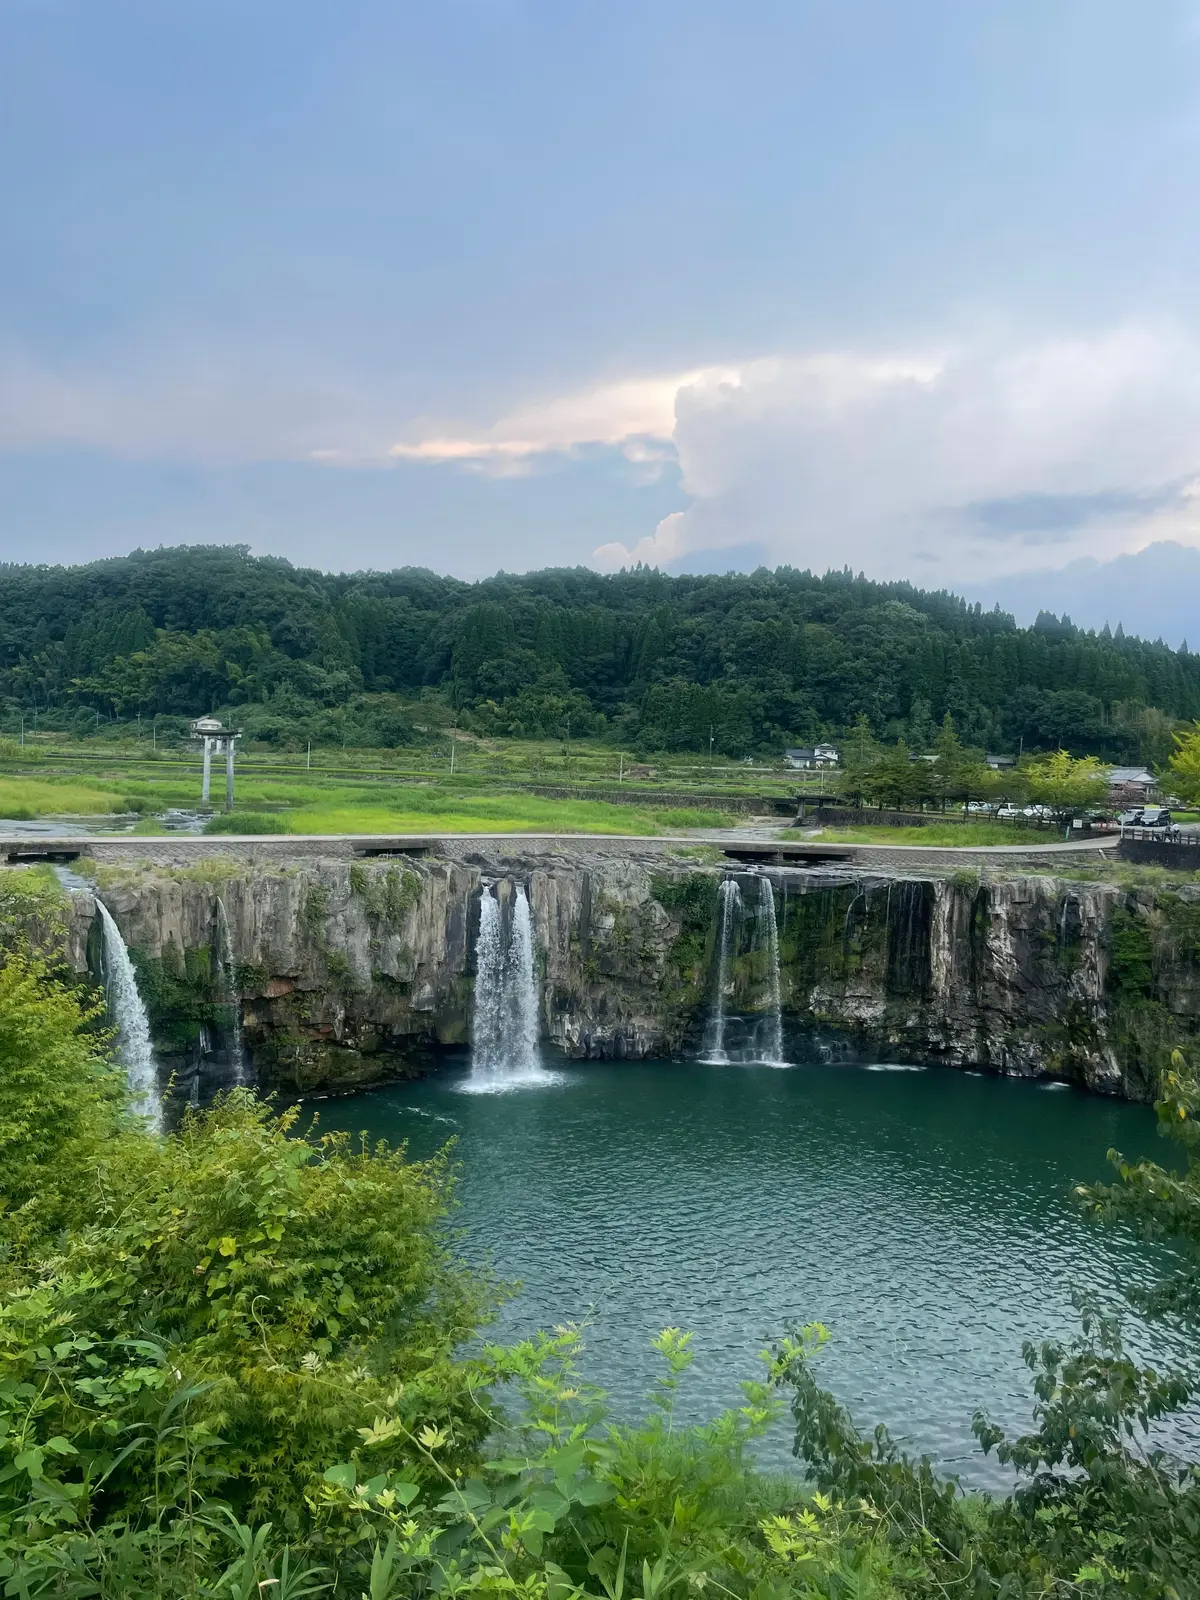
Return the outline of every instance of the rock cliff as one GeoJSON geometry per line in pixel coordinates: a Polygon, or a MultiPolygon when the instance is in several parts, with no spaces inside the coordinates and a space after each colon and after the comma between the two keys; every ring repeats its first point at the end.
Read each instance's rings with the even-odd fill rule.
{"type": "MultiPolygon", "coordinates": [[[[520,881],[532,905],[542,1036],[575,1058],[672,1055],[696,1046],[714,999],[717,891],[726,867],[676,857],[524,848],[361,863],[313,859],[286,868],[210,860],[191,867],[107,870],[97,888],[130,946],[161,1057],[185,1076],[205,1051],[219,1055],[238,1005],[247,1046],[262,1080],[299,1088],[342,1087],[420,1070],[442,1049],[469,1040],[480,895],[486,881],[503,897],[520,881]],[[221,957],[220,916],[228,926],[229,957],[221,957]]],[[[1052,1073],[1116,1094],[1145,1095],[1166,1049],[1196,1032],[1200,1010],[1200,891],[1127,890],[1041,876],[984,881],[973,875],[895,878],[836,869],[769,869],[775,896],[785,1037],[796,1060],[817,1046],[936,1060],[1015,1074],[1052,1073]]],[[[727,965],[727,1006],[751,1014],[768,1003],[767,953],[756,918],[745,914],[733,930],[727,965]]],[[[73,897],[67,951],[78,972],[97,971],[93,895],[82,890],[73,897]]],[[[758,893],[757,879],[743,873],[744,903],[758,893]]]]}

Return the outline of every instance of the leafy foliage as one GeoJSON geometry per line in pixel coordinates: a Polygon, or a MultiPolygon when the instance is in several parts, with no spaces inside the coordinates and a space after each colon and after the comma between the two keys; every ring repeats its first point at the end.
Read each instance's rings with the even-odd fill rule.
{"type": "Polygon", "coordinates": [[[90,1173],[119,1128],[121,1085],[104,1057],[101,1037],[92,1028],[100,1008],[83,1004],[36,956],[12,951],[0,971],[0,1217],[9,1249],[23,1252],[42,1244],[59,1228],[86,1217],[90,1173]]]}
{"type": "Polygon", "coordinates": [[[1104,802],[1107,795],[1107,777],[1098,761],[1091,757],[1073,759],[1068,751],[1060,749],[1041,761],[1032,764],[1028,770],[1029,791],[1033,800],[1048,807],[1061,818],[1104,802]]]}
{"type": "Polygon", "coordinates": [[[1174,735],[1175,749],[1169,760],[1172,786],[1184,801],[1191,804],[1200,804],[1200,721],[1196,721],[1191,728],[1174,735]]]}

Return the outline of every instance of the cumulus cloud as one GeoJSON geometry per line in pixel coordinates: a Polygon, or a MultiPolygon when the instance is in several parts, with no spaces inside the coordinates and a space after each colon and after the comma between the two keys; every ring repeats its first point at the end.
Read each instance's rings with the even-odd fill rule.
{"type": "Polygon", "coordinates": [[[736,384],[683,385],[677,394],[674,442],[690,504],[638,544],[601,546],[593,558],[602,568],[743,544],[765,544],[776,561],[820,568],[847,564],[884,576],[916,576],[924,583],[959,582],[1043,564],[1047,544],[1061,563],[1083,554],[1107,557],[1167,537],[1200,544],[1200,354],[1195,337],[1178,328],[1131,323],[1090,337],[894,353],[830,352],[742,363],[736,384]]]}
{"type": "MultiPolygon", "coordinates": [[[[964,586],[1086,556],[1107,559],[1166,538],[1200,546],[1200,338],[1183,326],[1139,321],[1071,338],[997,336],[907,348],[804,351],[599,380],[495,412],[482,423],[387,424],[417,410],[399,386],[324,375],[245,353],[238,362],[178,347],[157,367],[145,355],[116,374],[60,371],[0,350],[0,451],[63,443],[128,457],[214,461],[306,460],[330,465],[384,467],[393,462],[504,478],[610,451],[636,476],[654,479],[668,463],[680,474],[680,503],[667,517],[594,549],[592,560],[603,571],[641,561],[675,570],[765,560],[818,568],[848,565],[870,573],[964,586]]],[[[517,567],[527,552],[508,547],[496,557],[517,567]]]]}

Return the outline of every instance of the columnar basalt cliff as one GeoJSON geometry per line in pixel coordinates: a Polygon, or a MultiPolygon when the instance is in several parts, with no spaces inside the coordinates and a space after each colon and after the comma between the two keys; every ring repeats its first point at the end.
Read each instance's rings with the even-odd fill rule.
{"type": "MultiPolygon", "coordinates": [[[[469,1039],[480,896],[486,882],[506,907],[520,882],[532,906],[543,1037],[575,1058],[671,1055],[697,1047],[713,1000],[717,892],[728,867],[674,856],[524,847],[511,850],[364,862],[312,859],[287,868],[211,861],[192,867],[107,870],[99,889],[130,945],[162,1058],[185,1065],[229,1032],[233,1004],[239,1007],[245,1045],[261,1080],[302,1088],[347,1086],[420,1070],[443,1048],[469,1039]]],[[[1019,1074],[1051,1073],[1117,1094],[1146,1095],[1166,1049],[1196,1032],[1200,1015],[1200,890],[1136,890],[1038,876],[987,881],[970,874],[924,878],[782,868],[768,870],[774,888],[785,1042],[793,1061],[820,1044],[1019,1074]]],[[[727,1005],[732,1013],[762,1010],[773,988],[754,908],[761,904],[760,882],[747,870],[727,961],[727,1005]]],[[[94,898],[80,891],[70,909],[69,959],[81,973],[95,966],[94,898]]]]}

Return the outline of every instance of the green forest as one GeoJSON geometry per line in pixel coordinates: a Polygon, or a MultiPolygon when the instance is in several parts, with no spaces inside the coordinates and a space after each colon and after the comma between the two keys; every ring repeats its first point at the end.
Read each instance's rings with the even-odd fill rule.
{"type": "Polygon", "coordinates": [[[708,751],[736,759],[867,727],[880,740],[931,750],[947,712],[966,745],[1006,752],[1064,749],[1114,760],[1164,762],[1176,727],[1200,716],[1200,656],[1106,630],[1096,634],[1044,613],[1030,629],[953,596],[835,571],[821,576],[787,567],[744,575],[671,577],[644,567],[605,577],[585,569],[554,570],[469,583],[410,567],[387,573],[327,574],[230,546],[161,548],[77,567],[0,565],[0,727],[10,733],[32,716],[44,727],[83,734],[106,721],[230,710],[250,737],[286,748],[306,740],[395,747],[413,741],[415,726],[457,724],[485,736],[598,738],[645,752],[708,751]]]}

